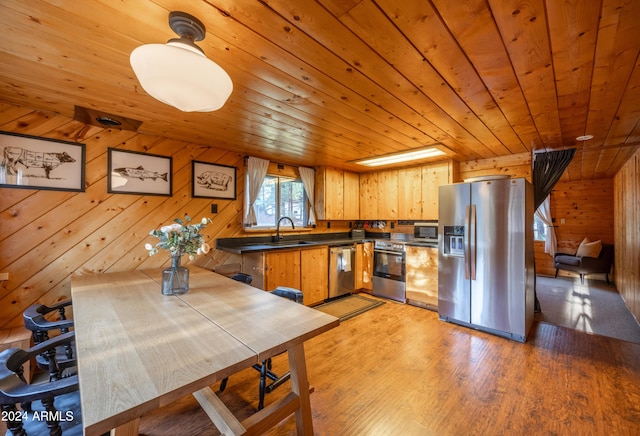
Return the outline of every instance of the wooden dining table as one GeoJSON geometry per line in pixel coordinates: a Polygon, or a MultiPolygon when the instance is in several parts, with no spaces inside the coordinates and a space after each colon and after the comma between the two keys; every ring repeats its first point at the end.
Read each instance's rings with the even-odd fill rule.
{"type": "Polygon", "coordinates": [[[313,435],[313,427],[304,349],[305,341],[339,325],[338,318],[198,267],[190,267],[190,290],[187,294],[167,296],[161,294],[161,270],[145,270],[72,276],[71,287],[83,426],[85,435],[99,435],[109,431],[117,435],[138,435],[139,418],[144,414],[192,394],[222,434],[260,434],[295,412],[298,434],[313,435]],[[291,375],[291,392],[241,422],[235,418],[209,386],[213,383],[280,353],[287,351],[291,375]]]}

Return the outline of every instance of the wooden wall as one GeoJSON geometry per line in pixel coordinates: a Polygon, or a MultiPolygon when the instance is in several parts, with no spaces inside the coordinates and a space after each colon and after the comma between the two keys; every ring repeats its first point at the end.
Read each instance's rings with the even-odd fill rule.
{"type": "MultiPolygon", "coordinates": [[[[86,144],[86,193],[0,188],[0,272],[9,272],[9,280],[0,283],[0,328],[22,324],[21,313],[29,305],[35,302],[50,303],[70,297],[70,276],[75,273],[101,272],[160,267],[168,264],[168,257],[162,252],[150,257],[144,248],[145,242],[156,242],[147,232],[187,213],[197,220],[209,215],[214,221],[203,232],[213,246],[216,237],[231,237],[240,233],[244,169],[242,155],[204,146],[180,142],[133,132],[94,127],[54,114],[7,105],[0,105],[0,130],[77,142],[86,144]],[[107,151],[109,147],[146,152],[173,157],[173,197],[116,194],[107,194],[107,151]],[[237,201],[191,198],[191,159],[237,167],[237,201]],[[218,204],[218,214],[212,215],[209,209],[212,203],[218,204]]],[[[199,258],[195,262],[209,267],[229,261],[230,253],[212,251],[208,256],[199,258]]]]}
{"type": "Polygon", "coordinates": [[[627,306],[636,319],[640,322],[640,181],[640,151],[637,151],[633,157],[626,163],[616,175],[614,179],[615,231],[616,286],[627,306]]]}
{"type": "Polygon", "coordinates": [[[522,153],[509,156],[463,162],[460,163],[459,176],[461,181],[470,178],[491,175],[506,175],[512,178],[525,178],[532,183],[532,176],[531,153],[522,153]]]}

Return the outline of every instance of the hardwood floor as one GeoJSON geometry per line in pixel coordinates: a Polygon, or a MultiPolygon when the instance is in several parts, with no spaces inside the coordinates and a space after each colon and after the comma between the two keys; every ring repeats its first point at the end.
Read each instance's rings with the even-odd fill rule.
{"type": "MultiPolygon", "coordinates": [[[[439,321],[435,312],[385,300],[386,304],[344,322],[338,327],[308,342],[306,348],[309,379],[315,390],[311,396],[315,434],[320,435],[420,435],[585,434],[640,434],[640,345],[584,333],[543,323],[536,323],[524,344],[439,321]]],[[[142,418],[140,433],[148,436],[171,435],[218,435],[193,398],[189,396],[142,418]]],[[[219,396],[241,420],[254,412],[257,401],[257,371],[248,369],[230,378],[227,389],[219,396]]],[[[272,430],[269,435],[295,435],[295,425],[292,416],[272,430]]],[[[267,396],[267,404],[285,395],[289,388],[288,383],[267,396]]],[[[273,360],[275,369],[286,368],[284,355],[273,360]]]]}

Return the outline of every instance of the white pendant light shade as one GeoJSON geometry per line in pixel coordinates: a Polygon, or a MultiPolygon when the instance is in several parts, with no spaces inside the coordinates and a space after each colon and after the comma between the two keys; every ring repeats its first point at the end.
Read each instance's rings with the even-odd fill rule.
{"type": "Polygon", "coordinates": [[[130,56],[130,63],[143,89],[151,96],[162,102],[175,107],[184,112],[208,112],[220,109],[228,99],[233,89],[233,84],[228,74],[219,66],[208,58],[192,41],[204,38],[204,26],[195,18],[183,13],[172,12],[170,16],[170,25],[182,38],[172,39],[166,44],[147,44],[134,49],[130,56]],[[193,29],[188,26],[203,26],[193,29]],[[179,25],[178,29],[174,28],[174,24],[179,25]],[[193,30],[196,34],[186,32],[193,30]]]}

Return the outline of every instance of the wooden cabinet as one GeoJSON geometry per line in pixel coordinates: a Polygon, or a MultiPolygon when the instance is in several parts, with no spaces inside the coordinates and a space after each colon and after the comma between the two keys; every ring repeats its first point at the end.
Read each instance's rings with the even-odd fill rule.
{"type": "Polygon", "coordinates": [[[438,220],[438,196],[439,186],[451,183],[453,182],[449,162],[440,163],[425,165],[422,168],[422,219],[434,220],[438,220]]]}
{"type": "Polygon", "coordinates": [[[315,176],[315,205],[316,217],[321,220],[357,220],[359,217],[359,178],[357,174],[326,167],[321,167],[316,169],[315,176]]]}
{"type": "Polygon", "coordinates": [[[438,220],[438,189],[440,185],[449,184],[455,181],[455,171],[456,165],[451,161],[445,161],[397,170],[393,170],[368,173],[360,175],[360,220],[438,220]]]}
{"type": "Polygon", "coordinates": [[[398,218],[404,220],[418,220],[422,219],[422,171],[421,167],[412,167],[399,170],[398,173],[398,218]]]}
{"type": "Polygon", "coordinates": [[[242,272],[253,276],[252,286],[268,291],[272,291],[279,286],[291,287],[303,291],[304,305],[313,305],[323,301],[328,297],[328,246],[323,246],[294,250],[280,250],[242,254],[242,272]]]}
{"type": "Polygon", "coordinates": [[[373,258],[373,242],[364,242],[356,244],[355,269],[355,289],[358,290],[372,291],[373,258]]]}
{"type": "Polygon", "coordinates": [[[272,291],[279,286],[283,286],[290,287],[301,290],[300,250],[284,251],[275,251],[265,252],[265,285],[264,290],[272,291]]]}
{"type": "Polygon", "coordinates": [[[359,205],[360,201],[360,187],[359,176],[357,173],[345,172],[343,174],[343,197],[344,211],[343,220],[360,220],[360,215],[359,205]]]}
{"type": "Polygon", "coordinates": [[[406,293],[407,303],[436,310],[438,305],[438,248],[410,246],[406,245],[406,293]]]}
{"type": "Polygon", "coordinates": [[[378,176],[378,219],[389,220],[398,220],[398,170],[381,171],[378,176]]]}
{"type": "Polygon", "coordinates": [[[313,305],[324,302],[328,297],[328,284],[329,252],[327,246],[305,249],[300,251],[301,263],[301,290],[304,296],[303,299],[305,305],[313,305]]]}
{"type": "Polygon", "coordinates": [[[368,173],[364,174],[360,174],[360,220],[373,220],[380,219],[378,212],[378,173],[368,173]]]}

